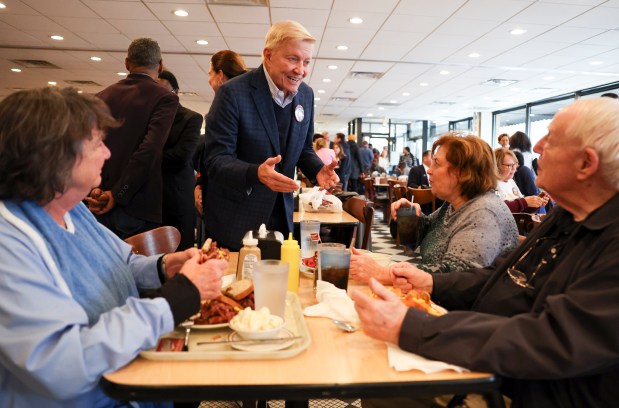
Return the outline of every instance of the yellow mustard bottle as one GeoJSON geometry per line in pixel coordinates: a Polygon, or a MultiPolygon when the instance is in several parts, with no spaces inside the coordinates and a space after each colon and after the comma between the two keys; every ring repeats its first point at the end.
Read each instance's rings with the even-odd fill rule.
{"type": "Polygon", "coordinates": [[[298,293],[299,287],[299,277],[300,255],[300,247],[297,240],[294,240],[292,232],[291,232],[288,239],[284,241],[281,247],[281,262],[289,262],[288,281],[288,291],[298,293]]]}
{"type": "Polygon", "coordinates": [[[237,280],[246,279],[253,280],[253,270],[254,266],[261,258],[261,251],[258,245],[258,239],[254,238],[252,231],[249,231],[248,237],[243,240],[243,246],[239,252],[236,275],[237,280]]]}

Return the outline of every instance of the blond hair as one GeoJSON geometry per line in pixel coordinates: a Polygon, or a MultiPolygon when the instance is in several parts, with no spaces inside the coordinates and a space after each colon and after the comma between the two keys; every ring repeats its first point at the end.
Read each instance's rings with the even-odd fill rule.
{"type": "MultiPolygon", "coordinates": [[[[292,20],[284,20],[274,23],[267,33],[265,39],[265,49],[273,50],[279,47],[284,43],[290,40],[297,40],[306,41],[313,44],[316,40],[307,30],[304,26],[297,22],[292,20]]],[[[264,54],[263,56],[263,62],[264,60],[264,54]]]]}

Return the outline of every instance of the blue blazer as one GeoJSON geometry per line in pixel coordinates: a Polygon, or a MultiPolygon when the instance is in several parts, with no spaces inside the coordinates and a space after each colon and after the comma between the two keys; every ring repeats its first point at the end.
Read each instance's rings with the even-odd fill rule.
{"type": "MultiPolygon", "coordinates": [[[[234,249],[240,248],[242,238],[247,231],[259,229],[260,224],[269,222],[278,194],[258,181],[258,167],[268,158],[282,154],[282,160],[274,169],[292,179],[297,165],[311,181],[324,165],[311,146],[314,129],[314,117],[313,110],[314,98],[312,89],[302,82],[292,104],[293,113],[303,109],[303,117],[293,115],[291,122],[286,151],[281,152],[278,130],[272,98],[265,75],[262,65],[254,70],[228,81],[219,88],[206,120],[205,157],[205,166],[207,177],[203,200],[205,208],[204,220],[207,233],[222,246],[234,249]]],[[[283,217],[292,232],[293,198],[291,192],[283,195],[285,213],[273,215],[283,217]]]]}

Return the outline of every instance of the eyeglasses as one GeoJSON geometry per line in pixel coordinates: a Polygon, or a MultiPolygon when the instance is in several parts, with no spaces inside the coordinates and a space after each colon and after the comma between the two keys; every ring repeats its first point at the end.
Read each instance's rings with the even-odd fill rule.
{"type": "Polygon", "coordinates": [[[511,164],[501,164],[503,167],[511,169],[512,168],[517,169],[518,167],[518,163],[515,163],[511,164]]]}
{"type": "Polygon", "coordinates": [[[523,288],[534,289],[534,287],[531,283],[532,281],[543,266],[548,264],[556,259],[558,255],[559,249],[562,244],[560,243],[549,248],[548,253],[542,258],[533,271],[530,276],[518,269],[518,265],[523,261],[540,242],[549,239],[556,239],[553,237],[544,237],[536,240],[534,244],[527,249],[513,265],[507,269],[507,274],[515,284],[523,288]],[[546,255],[550,255],[548,260],[546,255]]]}

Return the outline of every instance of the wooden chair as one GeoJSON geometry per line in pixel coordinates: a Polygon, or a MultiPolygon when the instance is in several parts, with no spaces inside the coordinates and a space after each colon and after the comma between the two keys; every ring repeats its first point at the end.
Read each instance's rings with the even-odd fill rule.
{"type": "Polygon", "coordinates": [[[374,203],[375,210],[382,209],[384,217],[384,221],[387,222],[389,221],[389,204],[388,197],[387,193],[378,193],[374,185],[374,178],[365,178],[364,181],[367,196],[368,200],[374,203]]]}
{"type": "Polygon", "coordinates": [[[351,197],[343,205],[344,210],[359,220],[362,228],[355,227],[353,231],[353,238],[357,243],[356,247],[362,249],[369,249],[370,243],[371,230],[374,214],[374,208],[372,207],[373,203],[358,197],[351,197]],[[357,235],[362,235],[361,240],[356,239],[357,235]]]}
{"type": "Polygon", "coordinates": [[[407,187],[407,198],[413,202],[421,205],[429,203],[433,204],[432,205],[432,212],[436,211],[436,198],[430,189],[417,188],[407,187]]]}
{"type": "Polygon", "coordinates": [[[536,227],[541,223],[541,219],[537,214],[523,213],[513,213],[513,215],[517,225],[519,235],[526,236],[536,227]]]}
{"type": "Polygon", "coordinates": [[[134,253],[147,256],[159,254],[175,252],[180,242],[181,237],[179,232],[174,226],[163,226],[126,238],[124,241],[131,245],[134,253]]]}

